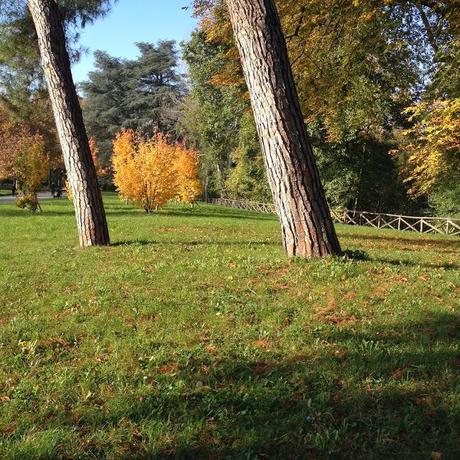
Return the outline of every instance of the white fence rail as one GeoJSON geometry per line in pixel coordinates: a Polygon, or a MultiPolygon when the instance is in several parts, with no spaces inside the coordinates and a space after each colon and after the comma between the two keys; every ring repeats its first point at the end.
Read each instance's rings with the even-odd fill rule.
{"type": "MultiPolygon", "coordinates": [[[[385,228],[404,231],[412,231],[420,233],[436,233],[446,235],[451,235],[460,236],[460,219],[441,218],[441,217],[410,216],[349,210],[336,210],[332,209],[331,213],[335,222],[352,225],[359,225],[377,228],[385,228]]],[[[224,199],[212,199],[210,202],[217,205],[246,210],[268,213],[276,213],[276,207],[272,204],[238,200],[224,199]]]]}

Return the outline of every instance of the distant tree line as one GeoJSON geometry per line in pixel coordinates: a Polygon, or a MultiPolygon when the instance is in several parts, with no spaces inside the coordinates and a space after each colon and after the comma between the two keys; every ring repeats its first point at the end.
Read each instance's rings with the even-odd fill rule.
{"type": "MultiPolygon", "coordinates": [[[[379,3],[365,0],[344,5],[339,0],[315,1],[277,0],[305,119],[329,203],[333,206],[380,211],[429,212],[455,215],[460,212],[459,107],[459,14],[453,2],[394,1],[379,3]]],[[[174,42],[138,43],[139,57],[129,60],[111,56],[101,51],[95,52],[95,69],[79,87],[87,132],[97,142],[99,161],[108,172],[103,179],[105,185],[111,185],[112,177],[110,170],[113,140],[119,131],[133,129],[149,135],[155,131],[167,133],[176,139],[182,139],[199,150],[205,195],[267,201],[272,199],[247,92],[224,1],[197,2],[196,12],[203,19],[189,41],[183,44],[183,57],[189,67],[188,79],[178,72],[179,53],[174,42]]],[[[62,186],[63,165],[37,52],[30,40],[34,28],[28,15],[6,4],[2,11],[4,24],[0,34],[0,76],[2,109],[12,122],[41,135],[52,161],[48,181],[62,186]]],[[[69,3],[66,12],[68,25],[81,25],[104,13],[109,3],[93,1],[84,7],[69,3]]],[[[68,27],[68,40],[72,56],[78,59],[79,49],[73,27],[68,27]]]]}

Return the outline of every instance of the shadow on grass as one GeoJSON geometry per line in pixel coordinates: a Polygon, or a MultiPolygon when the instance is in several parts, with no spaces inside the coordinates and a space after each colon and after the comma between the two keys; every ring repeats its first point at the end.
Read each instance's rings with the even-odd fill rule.
{"type": "MultiPolygon", "coordinates": [[[[275,246],[281,249],[282,245],[279,241],[243,240],[244,241],[221,240],[193,240],[189,241],[147,240],[143,239],[141,240],[124,240],[114,242],[110,245],[114,247],[135,246],[170,245],[191,246],[259,246],[275,246]]],[[[406,267],[420,267],[432,269],[457,270],[460,269],[460,265],[452,263],[432,263],[418,262],[405,259],[389,259],[378,257],[370,257],[365,251],[357,250],[345,250],[339,260],[352,260],[356,262],[374,262],[387,265],[406,267]]]]}
{"type": "MultiPolygon", "coordinates": [[[[452,248],[453,250],[460,247],[460,238],[451,236],[449,240],[437,238],[427,239],[429,238],[438,236],[443,237],[440,235],[424,234],[420,234],[420,238],[409,238],[405,236],[411,234],[407,232],[399,232],[393,236],[384,233],[387,231],[383,229],[378,230],[373,228],[373,231],[381,233],[373,235],[357,233],[348,233],[343,231],[339,231],[339,238],[348,238],[357,240],[361,240],[381,242],[387,242],[406,245],[413,246],[415,251],[428,246],[436,246],[452,248]]],[[[366,227],[361,227],[359,228],[363,229],[366,227]]],[[[404,250],[408,250],[405,246],[404,250]]],[[[445,235],[446,239],[449,236],[445,235]]]]}
{"type": "MultiPolygon", "coordinates": [[[[442,452],[442,458],[460,458],[460,416],[455,402],[460,382],[458,371],[459,361],[460,318],[456,315],[442,314],[417,322],[403,322],[363,331],[325,325],[310,332],[324,345],[314,353],[294,354],[291,359],[265,351],[259,360],[246,360],[237,355],[223,359],[187,353],[187,357],[173,362],[165,362],[152,383],[151,394],[141,398],[126,396],[120,408],[107,413],[99,423],[106,427],[116,427],[120,419],[137,427],[152,424],[163,427],[165,437],[170,439],[168,447],[161,450],[148,449],[141,429],[130,447],[130,455],[148,458],[218,458],[335,459],[430,458],[431,452],[442,452]]],[[[155,444],[158,439],[149,439],[147,444],[155,444]]]]}
{"type": "Polygon", "coordinates": [[[173,217],[194,218],[198,219],[205,218],[215,218],[220,219],[225,218],[243,220],[266,221],[275,221],[278,219],[274,216],[254,213],[250,214],[242,212],[243,213],[225,212],[204,212],[204,210],[195,209],[188,212],[185,210],[172,210],[164,209],[148,214],[139,210],[122,210],[124,209],[117,210],[108,208],[106,212],[108,216],[142,216],[154,218],[157,217],[173,217]]]}
{"type": "Polygon", "coordinates": [[[160,241],[156,240],[125,240],[112,243],[111,246],[117,247],[130,246],[139,246],[162,245],[166,245],[197,246],[207,245],[238,246],[248,246],[253,245],[268,246],[266,245],[275,246],[280,246],[280,243],[271,241],[246,241],[212,240],[206,240],[200,241],[196,240],[188,241],[170,241],[164,240],[160,241]]]}
{"type": "Polygon", "coordinates": [[[368,253],[364,251],[360,250],[344,250],[343,253],[343,258],[346,260],[351,260],[359,262],[361,261],[370,262],[375,262],[380,263],[386,265],[401,266],[412,267],[421,267],[434,269],[455,270],[460,269],[460,265],[452,263],[422,263],[405,259],[389,259],[378,257],[370,257],[368,253]]]}
{"type": "Polygon", "coordinates": [[[420,267],[432,269],[456,270],[460,269],[460,265],[453,263],[423,263],[402,259],[373,258],[372,261],[380,263],[384,265],[402,266],[411,267],[420,267]]]}
{"type": "MultiPolygon", "coordinates": [[[[243,210],[241,214],[232,212],[204,212],[198,209],[194,209],[190,211],[184,210],[170,210],[166,209],[148,214],[138,209],[115,208],[106,206],[106,214],[109,218],[112,217],[128,216],[132,218],[137,217],[148,217],[152,218],[159,217],[178,217],[198,219],[208,218],[248,220],[261,221],[276,221],[276,217],[266,214],[246,214],[243,210]]],[[[53,210],[48,210],[45,206],[42,212],[34,214],[26,210],[17,209],[3,209],[0,206],[0,216],[9,217],[32,217],[36,216],[53,217],[74,216],[74,211],[70,209],[65,209],[57,211],[53,210]]]]}

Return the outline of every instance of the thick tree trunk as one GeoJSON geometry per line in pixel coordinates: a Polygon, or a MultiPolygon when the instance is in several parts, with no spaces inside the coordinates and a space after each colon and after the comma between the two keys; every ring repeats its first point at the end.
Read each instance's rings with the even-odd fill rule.
{"type": "Polygon", "coordinates": [[[55,0],[28,0],[28,6],[35,25],[44,73],[47,83],[69,182],[72,191],[80,243],[82,247],[109,244],[109,235],[102,198],[83,120],[81,109],[71,73],[70,62],[66,47],[65,35],[58,6],[55,0]]]}
{"type": "Polygon", "coordinates": [[[340,253],[340,247],[331,218],[311,146],[308,141],[297,92],[291,71],[285,39],[282,32],[279,17],[273,0],[226,0],[234,33],[251,99],[256,124],[263,151],[270,185],[275,203],[277,207],[281,224],[284,247],[289,256],[312,257],[320,257],[340,253]]]}

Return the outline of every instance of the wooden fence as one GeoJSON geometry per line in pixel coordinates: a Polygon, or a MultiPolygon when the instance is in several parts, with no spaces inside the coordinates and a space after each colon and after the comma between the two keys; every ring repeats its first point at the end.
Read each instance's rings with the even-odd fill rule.
{"type": "MultiPolygon", "coordinates": [[[[441,217],[410,216],[347,210],[342,210],[332,209],[331,213],[334,221],[343,224],[367,226],[384,229],[384,228],[405,231],[412,231],[422,233],[436,233],[446,235],[451,235],[460,236],[460,219],[441,218],[441,217]]],[[[268,213],[276,213],[276,208],[273,204],[227,199],[212,199],[210,202],[217,205],[246,210],[268,213]]]]}

